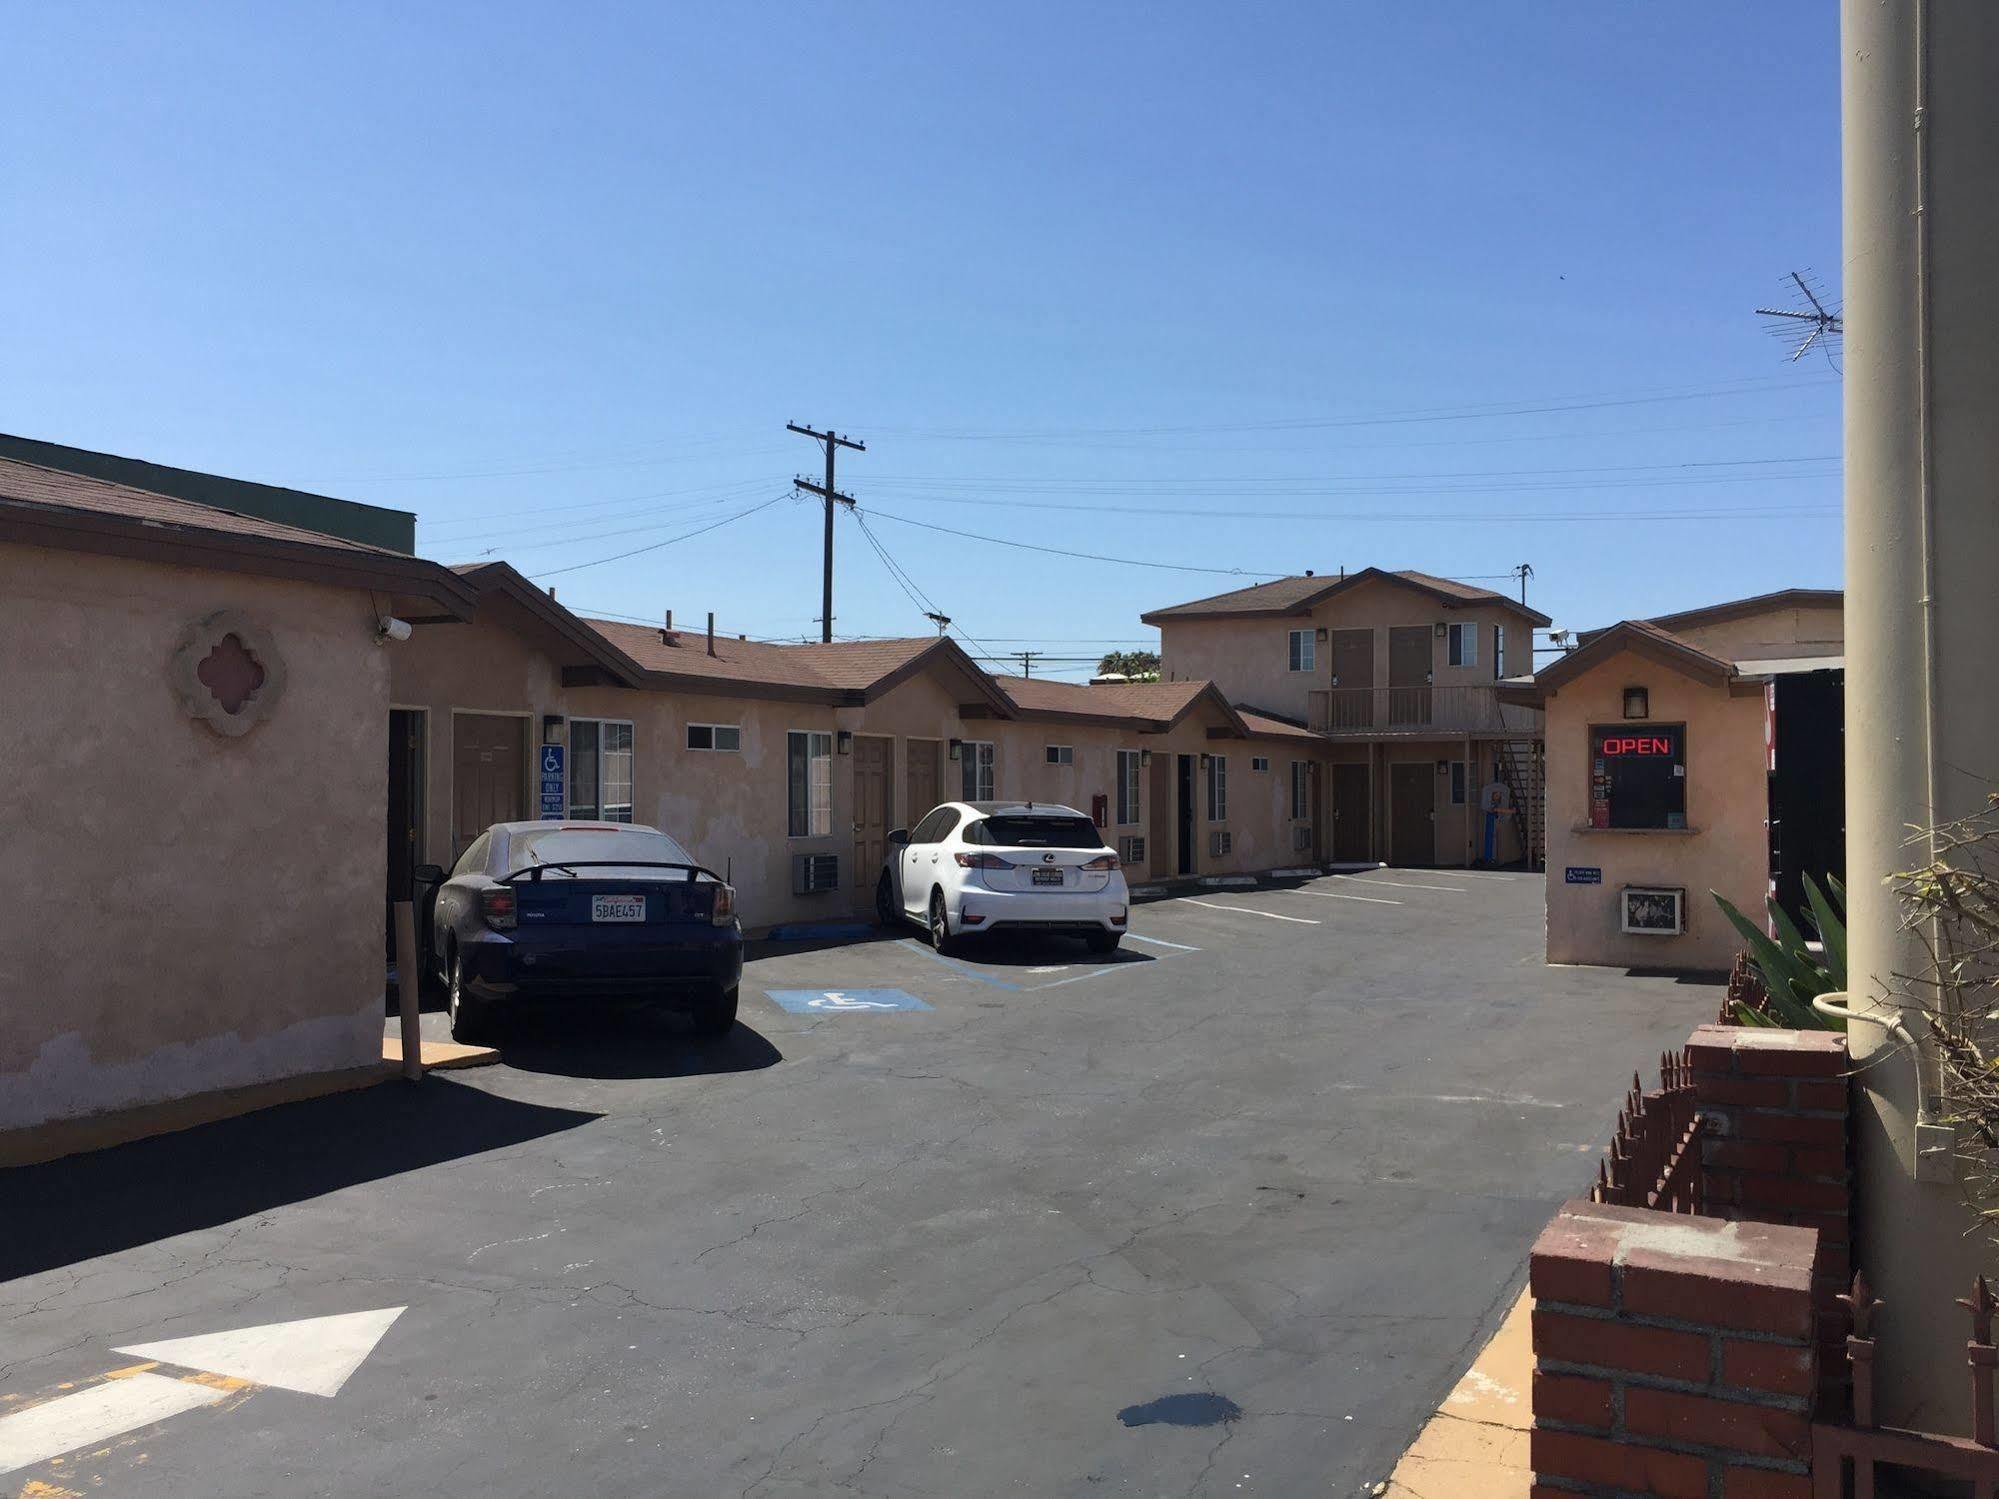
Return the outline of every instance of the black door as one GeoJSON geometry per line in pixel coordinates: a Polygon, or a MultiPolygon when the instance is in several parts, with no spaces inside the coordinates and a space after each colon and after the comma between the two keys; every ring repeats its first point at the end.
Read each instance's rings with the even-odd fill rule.
{"type": "Polygon", "coordinates": [[[1398,762],[1390,764],[1391,822],[1391,862],[1399,866],[1428,866],[1436,863],[1434,818],[1436,773],[1427,762],[1398,762]]]}
{"type": "Polygon", "coordinates": [[[1177,756],[1177,873],[1184,876],[1195,873],[1195,849],[1194,845],[1196,814],[1195,781],[1195,761],[1194,756],[1184,754],[1177,756]]]}
{"type": "Polygon", "coordinates": [[[1333,820],[1332,857],[1338,862],[1364,862],[1371,856],[1370,819],[1370,768],[1363,764],[1337,764],[1332,767],[1333,785],[1333,820]]]}
{"type": "Polygon", "coordinates": [[[419,856],[424,784],[424,714],[419,710],[391,709],[390,716],[386,845],[386,956],[393,961],[395,955],[394,902],[412,898],[413,871],[419,856]]]}
{"type": "Polygon", "coordinates": [[[1827,670],[1778,676],[1774,682],[1775,767],[1769,782],[1771,865],[1777,903],[1806,931],[1812,931],[1803,883],[1807,874],[1824,891],[1829,875],[1844,879],[1845,851],[1844,808],[1843,671],[1827,670]]]}

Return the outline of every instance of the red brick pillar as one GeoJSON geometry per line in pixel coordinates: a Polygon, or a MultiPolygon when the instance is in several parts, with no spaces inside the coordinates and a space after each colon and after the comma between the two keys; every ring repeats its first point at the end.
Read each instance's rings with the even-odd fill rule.
{"type": "Polygon", "coordinates": [[[1818,1235],[1810,1229],[1710,1219],[1577,1201],[1566,1204],[1542,1234],[1532,1253],[1533,1343],[1536,1356],[1531,1447],[1536,1499],[1643,1494],[1679,1499],[1810,1499],[1810,1423],[1815,1383],[1812,1282],[1818,1235]]]}
{"type": "Polygon", "coordinates": [[[1847,1313],[1835,1298],[1851,1283],[1848,1088],[1849,1061],[1844,1033],[1702,1025],[1687,1043],[1698,1107],[1707,1122],[1703,1141],[1704,1213],[1712,1217],[1816,1228],[1821,1239],[1816,1291],[1820,1325],[1819,1362],[1826,1385],[1821,1410],[1843,1415],[1847,1313]]]}

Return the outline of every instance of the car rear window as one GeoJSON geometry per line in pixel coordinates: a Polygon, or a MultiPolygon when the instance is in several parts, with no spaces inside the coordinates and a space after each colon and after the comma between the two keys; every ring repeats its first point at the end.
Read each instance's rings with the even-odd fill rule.
{"type": "MultiPolygon", "coordinates": [[[[542,865],[559,865],[567,861],[653,863],[692,863],[691,855],[671,837],[658,831],[630,829],[572,829],[553,828],[513,834],[508,856],[516,869],[542,865]]],[[[615,870],[578,871],[581,875],[602,876],[615,870]]],[[[671,871],[657,871],[662,876],[671,877],[671,871]]]]}
{"type": "Polygon", "coordinates": [[[1089,819],[1080,817],[1017,815],[997,815],[974,824],[966,833],[966,841],[1008,847],[1031,847],[1093,849],[1104,846],[1102,834],[1089,819]]]}

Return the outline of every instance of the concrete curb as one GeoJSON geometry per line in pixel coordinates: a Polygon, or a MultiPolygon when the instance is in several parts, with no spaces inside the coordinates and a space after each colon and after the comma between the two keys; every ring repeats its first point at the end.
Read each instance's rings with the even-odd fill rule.
{"type": "Polygon", "coordinates": [[[1417,1499],[1448,1494],[1454,1499],[1528,1499],[1533,1486],[1529,1446],[1534,1366],[1531,1332],[1532,1297],[1524,1287],[1502,1324],[1402,1456],[1388,1480],[1362,1491],[1383,1499],[1417,1499]]]}
{"type": "Polygon", "coordinates": [[[770,928],[760,940],[780,942],[796,941],[859,939],[873,934],[876,929],[874,923],[863,921],[827,921],[829,922],[783,924],[770,928]]]}

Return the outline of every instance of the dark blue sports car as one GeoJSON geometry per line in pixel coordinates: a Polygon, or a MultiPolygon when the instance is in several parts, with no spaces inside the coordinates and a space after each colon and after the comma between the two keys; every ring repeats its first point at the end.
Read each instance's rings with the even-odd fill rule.
{"type": "Polygon", "coordinates": [[[490,1036],[498,1012],[528,1002],[564,1003],[587,999],[658,999],[689,1013],[698,1031],[716,1036],[729,1030],[736,1017],[744,948],[731,885],[696,862],[677,841],[656,829],[623,823],[541,821],[495,824],[469,846],[447,878],[435,865],[418,871],[419,883],[436,883],[427,955],[447,986],[452,1034],[462,1042],[490,1036]]]}

